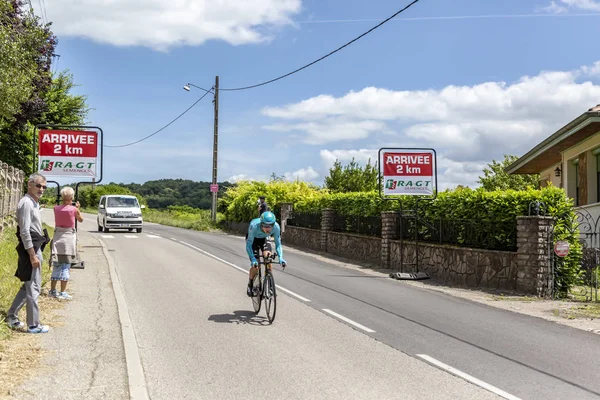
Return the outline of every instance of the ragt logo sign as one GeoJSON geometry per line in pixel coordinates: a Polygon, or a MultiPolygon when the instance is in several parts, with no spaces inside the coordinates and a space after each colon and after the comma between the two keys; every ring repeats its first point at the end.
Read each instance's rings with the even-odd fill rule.
{"type": "Polygon", "coordinates": [[[98,133],[93,131],[40,130],[39,135],[39,171],[44,173],[47,176],[83,176],[97,178],[98,133]]]}
{"type": "Polygon", "coordinates": [[[435,177],[435,151],[432,149],[389,149],[382,152],[382,148],[380,151],[380,166],[383,166],[383,192],[384,196],[405,195],[433,195],[436,186],[435,177]]]}

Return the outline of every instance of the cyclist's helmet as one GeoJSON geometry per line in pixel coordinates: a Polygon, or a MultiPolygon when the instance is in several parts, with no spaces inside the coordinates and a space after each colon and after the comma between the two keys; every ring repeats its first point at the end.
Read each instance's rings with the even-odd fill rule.
{"type": "Polygon", "coordinates": [[[260,217],[260,221],[262,225],[267,225],[272,226],[276,223],[276,219],[275,215],[271,212],[269,211],[265,211],[260,217]]]}

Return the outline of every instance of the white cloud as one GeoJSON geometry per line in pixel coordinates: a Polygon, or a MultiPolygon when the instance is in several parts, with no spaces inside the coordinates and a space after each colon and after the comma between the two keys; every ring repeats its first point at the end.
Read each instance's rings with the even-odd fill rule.
{"type": "Polygon", "coordinates": [[[583,76],[592,77],[599,77],[600,75],[600,61],[597,62],[590,66],[584,66],[580,68],[580,72],[583,76]]]}
{"type": "Polygon", "coordinates": [[[600,2],[593,0],[559,0],[559,4],[555,1],[551,1],[549,5],[541,9],[543,11],[556,14],[565,13],[570,9],[573,9],[587,11],[600,12],[600,2]]]}
{"type": "Polygon", "coordinates": [[[264,126],[263,128],[274,131],[281,132],[303,132],[307,133],[303,141],[308,144],[320,144],[344,140],[354,140],[367,138],[370,134],[375,132],[388,133],[389,130],[384,122],[367,120],[359,121],[347,121],[343,119],[335,119],[335,118],[317,122],[307,122],[295,124],[275,124],[264,126]]]}
{"type": "Polygon", "coordinates": [[[558,4],[554,1],[551,1],[551,2],[548,6],[540,8],[539,11],[546,12],[544,13],[559,14],[565,13],[568,11],[567,7],[558,4]]]}
{"type": "Polygon", "coordinates": [[[298,180],[303,181],[312,181],[319,177],[319,173],[309,166],[308,168],[302,168],[296,171],[292,172],[288,172],[284,173],[285,180],[292,181],[298,180]]]}
{"type": "Polygon", "coordinates": [[[234,175],[226,179],[227,182],[236,183],[242,181],[251,180],[255,180],[249,177],[244,174],[236,174],[238,175],[234,175]]]}
{"type": "Polygon", "coordinates": [[[378,150],[365,149],[353,150],[333,150],[333,151],[324,149],[320,151],[320,156],[325,168],[328,169],[338,160],[345,165],[353,159],[360,164],[366,164],[370,160],[372,165],[377,162],[378,150]]]}
{"type": "Polygon", "coordinates": [[[291,17],[301,11],[301,0],[150,0],[108,0],[104,1],[92,0],[49,0],[45,3],[48,17],[53,23],[53,32],[59,36],[84,37],[98,42],[121,46],[144,46],[160,50],[179,45],[199,45],[208,40],[223,40],[234,45],[261,42],[270,38],[268,30],[292,23],[291,17]]]}
{"type": "Polygon", "coordinates": [[[590,66],[584,66],[572,71],[544,71],[535,76],[526,76],[513,83],[499,82],[486,82],[472,86],[462,86],[450,85],[439,90],[396,91],[388,89],[369,87],[359,91],[352,91],[340,97],[321,95],[300,102],[279,107],[270,107],[263,110],[264,114],[280,121],[271,125],[269,129],[304,134],[304,142],[316,144],[354,141],[362,143],[369,139],[371,146],[375,143],[370,136],[380,132],[399,132],[376,141],[384,147],[386,141],[409,144],[413,147],[432,147],[451,159],[459,161],[483,161],[501,157],[504,153],[521,155],[562,126],[600,102],[600,85],[595,84],[593,80],[600,76],[600,61],[590,66]]]}

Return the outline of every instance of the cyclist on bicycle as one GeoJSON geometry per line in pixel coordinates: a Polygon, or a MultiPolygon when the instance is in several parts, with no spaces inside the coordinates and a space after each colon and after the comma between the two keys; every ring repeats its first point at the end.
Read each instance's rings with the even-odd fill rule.
{"type": "Polygon", "coordinates": [[[283,257],[280,235],[280,227],[276,220],[275,215],[269,211],[265,211],[259,218],[253,219],[250,223],[246,237],[246,250],[251,262],[251,267],[249,271],[249,280],[247,290],[247,296],[253,297],[253,292],[252,283],[255,276],[258,272],[258,263],[257,259],[259,248],[263,253],[263,257],[272,253],[271,244],[266,240],[270,236],[274,237],[276,252],[283,268],[287,265],[283,257]]]}

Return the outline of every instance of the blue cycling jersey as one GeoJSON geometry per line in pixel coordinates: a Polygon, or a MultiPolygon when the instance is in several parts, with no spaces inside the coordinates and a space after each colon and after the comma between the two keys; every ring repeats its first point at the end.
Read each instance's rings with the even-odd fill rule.
{"type": "Polygon", "coordinates": [[[280,232],[280,227],[278,223],[275,223],[270,233],[268,234],[262,231],[261,226],[260,218],[256,218],[251,221],[248,230],[248,235],[246,243],[246,250],[251,262],[257,262],[252,249],[252,245],[255,238],[261,239],[270,236],[274,238],[276,250],[280,260],[283,259],[283,253],[281,243],[280,232]]]}

